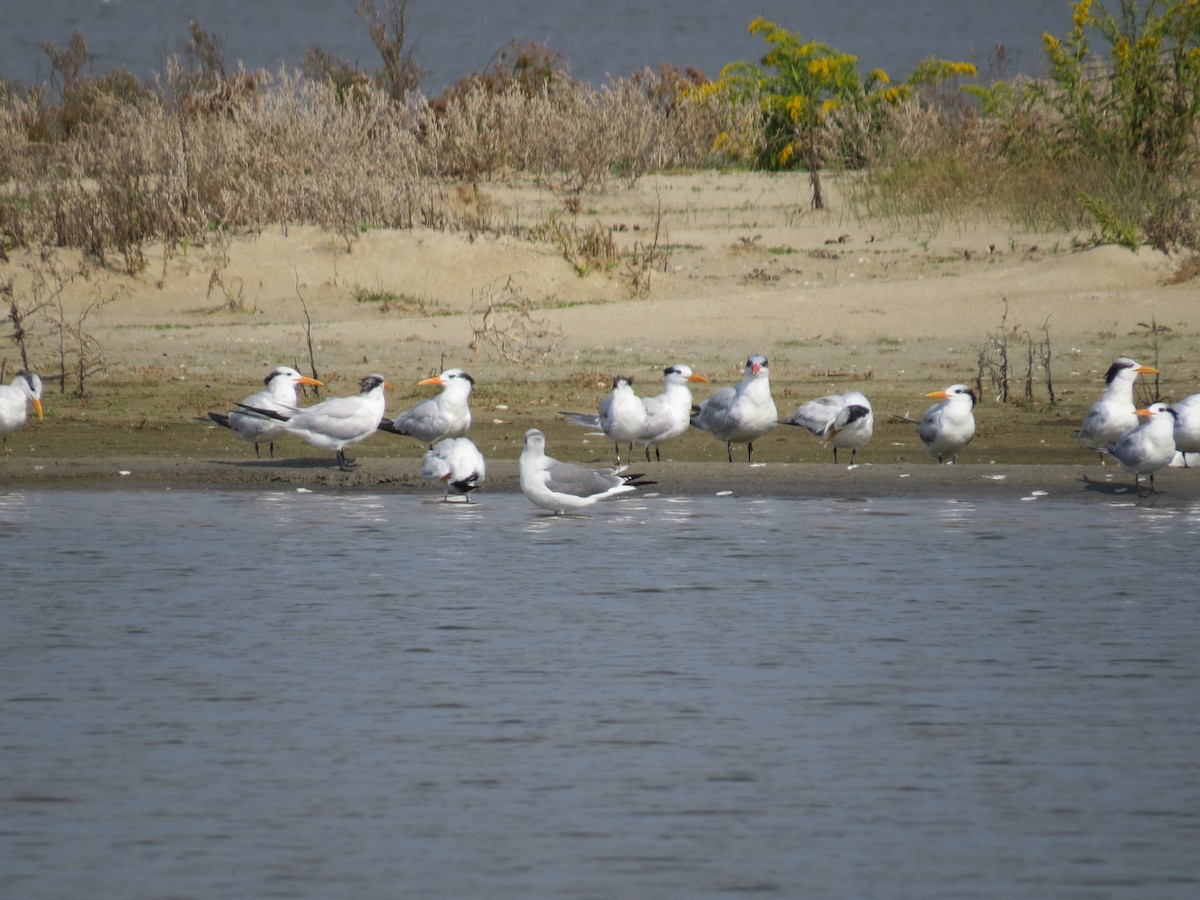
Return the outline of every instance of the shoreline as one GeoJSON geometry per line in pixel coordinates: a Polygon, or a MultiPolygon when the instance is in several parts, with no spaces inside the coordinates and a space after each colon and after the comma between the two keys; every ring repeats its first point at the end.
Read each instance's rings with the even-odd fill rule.
{"type": "MultiPolygon", "coordinates": [[[[788,463],[664,462],[634,467],[656,483],[642,495],[669,497],[721,496],[798,499],[847,499],[909,498],[955,500],[1093,500],[1099,498],[1177,506],[1200,502],[1200,474],[1183,468],[1165,469],[1156,474],[1157,493],[1139,498],[1133,487],[1133,478],[1118,467],[1094,464],[1062,465],[861,463],[853,467],[830,463],[788,463]]],[[[298,458],[278,460],[205,460],[163,457],[117,456],[70,459],[8,459],[0,476],[0,492],[35,490],[312,490],[417,494],[437,498],[442,487],[418,476],[419,458],[368,458],[352,471],[343,472],[325,458],[298,458]]],[[[489,494],[520,493],[516,459],[489,460],[488,478],[471,499],[481,503],[489,494]]]]}
{"type": "MultiPolygon", "coordinates": [[[[1177,278],[1183,260],[1155,251],[1079,244],[1069,235],[1031,234],[980,216],[924,233],[919,225],[855,216],[847,179],[829,178],[830,211],[809,211],[804,179],[773,174],[704,172],[650,176],[590,198],[580,222],[609,234],[628,259],[646,233],[659,233],[670,258],[636,291],[625,268],[580,272],[554,243],[419,229],[365,231],[346,249],[313,225],[234,236],[224,245],[149,252],[147,272],[131,277],[62,250],[51,265],[29,251],[13,252],[0,266],[21,303],[32,300],[35,273],[75,272],[62,287],[62,321],[35,317],[26,322],[31,364],[45,379],[44,418],[8,436],[12,455],[0,460],[0,489],[51,486],[285,487],[440,492],[417,476],[422,445],[381,436],[352,449],[364,467],[341,474],[327,453],[290,440],[283,459],[256,461],[253,448],[208,421],[208,412],[233,410],[276,364],[296,365],[326,383],[319,399],[354,394],[363,375],[379,372],[392,383],[386,406],[392,416],[435,394],[421,381],[451,366],[473,376],[471,437],[489,463],[488,481],[478,495],[516,489],[515,467],[525,429],[543,429],[555,458],[597,468],[610,464],[612,445],[562,418],[563,410],[593,412],[618,374],[634,379],[639,397],[661,392],[663,366],[684,362],[710,382],[693,388],[694,402],[740,380],[749,352],[769,356],[772,394],[782,419],[806,400],[855,389],[868,394],[875,412],[875,434],[853,470],[832,463],[828,449],[801,428],[778,428],[754,444],[754,466],[727,463],[724,444],[698,432],[671,445],[670,460],[645,469],[664,494],[701,495],[727,490],[753,496],[1024,496],[1038,489],[1061,495],[1133,497],[1133,477],[1082,448],[1072,435],[1101,390],[1112,359],[1127,355],[1163,373],[1137,387],[1137,402],[1179,399],[1200,389],[1200,321],[1196,320],[1195,285],[1177,278]],[[976,437],[955,467],[940,467],[923,454],[913,422],[929,404],[928,392],[960,382],[980,386],[976,437]],[[82,322],[103,364],[77,392],[68,372],[58,381],[60,328],[82,322]],[[997,403],[1002,372],[1009,400],[997,403]]],[[[562,206],[562,198],[542,185],[521,180],[486,185],[487,201],[513,220],[540,221],[562,206]]],[[[1160,497],[1200,497],[1200,473],[1159,474],[1160,497]]],[[[9,381],[19,355],[0,353],[9,381]]]]}

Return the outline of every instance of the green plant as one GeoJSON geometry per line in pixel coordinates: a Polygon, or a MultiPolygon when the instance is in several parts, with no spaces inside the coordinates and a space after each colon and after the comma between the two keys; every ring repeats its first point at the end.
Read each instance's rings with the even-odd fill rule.
{"type": "Polygon", "coordinates": [[[1195,169],[1200,162],[1197,126],[1200,121],[1200,5],[1194,0],[1120,0],[1115,13],[1093,0],[1077,0],[1072,5],[1072,29],[1061,39],[1048,33],[1042,36],[1050,71],[1046,80],[971,89],[986,112],[1000,122],[1004,139],[1000,149],[1010,166],[1040,169],[1054,165],[1074,183],[1069,201],[1096,224],[1101,237],[1136,250],[1143,236],[1164,250],[1173,243],[1193,247],[1197,241],[1195,169]],[[1108,45],[1104,54],[1093,50],[1094,37],[1108,45]]]}
{"type": "Polygon", "coordinates": [[[1099,237],[1102,242],[1114,243],[1136,251],[1140,243],[1136,224],[1121,219],[1118,213],[1101,199],[1082,194],[1079,198],[1080,202],[1091,214],[1099,230],[1099,237]]]}
{"type": "Polygon", "coordinates": [[[806,41],[798,34],[758,17],[749,26],[750,32],[761,36],[769,46],[768,52],[756,62],[738,61],[726,66],[715,89],[757,98],[765,124],[764,141],[758,152],[758,163],[768,169],[790,169],[801,163],[809,172],[813,208],[823,209],[825,204],[820,175],[831,154],[828,126],[832,116],[866,119],[865,131],[870,131],[879,109],[910,96],[919,85],[934,83],[957,74],[974,74],[974,66],[931,59],[921,64],[904,84],[892,85],[887,73],[876,68],[863,77],[858,70],[857,57],[815,40],[806,41]]]}

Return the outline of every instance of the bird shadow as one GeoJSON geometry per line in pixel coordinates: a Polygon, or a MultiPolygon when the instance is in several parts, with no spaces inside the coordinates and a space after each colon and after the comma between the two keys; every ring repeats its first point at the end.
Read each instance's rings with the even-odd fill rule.
{"type": "Polygon", "coordinates": [[[1105,481],[1097,481],[1090,479],[1086,474],[1080,478],[1085,491],[1110,496],[1117,496],[1141,499],[1149,499],[1156,495],[1158,491],[1145,488],[1141,490],[1137,489],[1131,484],[1123,482],[1105,481]]]}
{"type": "Polygon", "coordinates": [[[299,457],[301,458],[277,459],[229,460],[215,460],[215,464],[246,469],[297,469],[302,470],[325,469],[338,470],[337,460],[314,457],[299,457]]]}

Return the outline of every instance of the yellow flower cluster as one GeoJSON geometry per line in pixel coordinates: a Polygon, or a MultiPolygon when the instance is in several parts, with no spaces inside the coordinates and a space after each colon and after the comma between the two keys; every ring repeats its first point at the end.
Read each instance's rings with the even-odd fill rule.
{"type": "Polygon", "coordinates": [[[786,167],[794,155],[794,145],[789,143],[781,149],[777,157],[779,167],[786,167]]]}
{"type": "Polygon", "coordinates": [[[693,84],[685,85],[682,91],[683,95],[691,99],[698,101],[705,101],[713,97],[721,91],[722,87],[721,81],[715,82],[705,82],[698,84],[693,84]]]}
{"type": "Polygon", "coordinates": [[[1093,0],[1080,0],[1076,4],[1073,11],[1073,21],[1076,28],[1081,29],[1092,23],[1091,4],[1093,0]]]}
{"type": "Polygon", "coordinates": [[[808,66],[809,74],[824,80],[828,80],[832,78],[834,72],[836,71],[837,63],[835,59],[831,57],[822,57],[811,61],[808,66]]]}

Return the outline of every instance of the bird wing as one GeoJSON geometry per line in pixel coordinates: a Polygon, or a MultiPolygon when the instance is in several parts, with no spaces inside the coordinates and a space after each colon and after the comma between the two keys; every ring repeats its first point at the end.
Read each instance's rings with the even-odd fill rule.
{"type": "Polygon", "coordinates": [[[360,436],[371,420],[371,411],[361,397],[352,397],[334,398],[302,410],[288,420],[289,430],[296,429],[308,430],[343,439],[360,436]]]}
{"type": "Polygon", "coordinates": [[[835,423],[837,415],[845,408],[845,403],[840,396],[832,395],[809,401],[801,405],[789,418],[785,420],[785,424],[797,425],[806,429],[815,436],[824,437],[835,423]]]}
{"type": "Polygon", "coordinates": [[[545,484],[551,491],[577,497],[587,497],[603,493],[623,484],[624,480],[618,475],[584,468],[552,459],[545,467],[545,484]]]}
{"type": "Polygon", "coordinates": [[[919,438],[925,443],[933,443],[941,429],[944,404],[937,404],[925,411],[922,417],[918,430],[919,438]]]}
{"type": "Polygon", "coordinates": [[[726,417],[737,396],[734,387],[726,386],[716,391],[699,404],[696,412],[691,418],[691,423],[697,427],[710,431],[726,417]]]}

